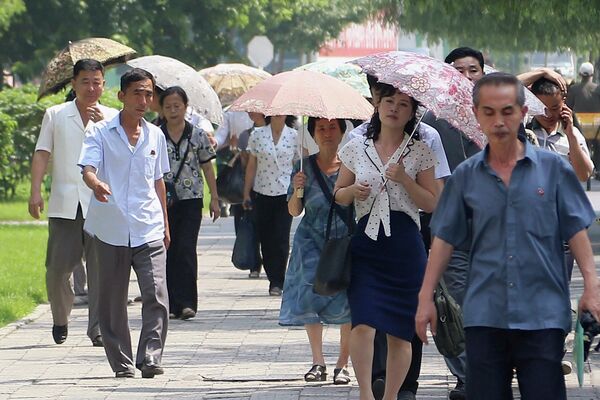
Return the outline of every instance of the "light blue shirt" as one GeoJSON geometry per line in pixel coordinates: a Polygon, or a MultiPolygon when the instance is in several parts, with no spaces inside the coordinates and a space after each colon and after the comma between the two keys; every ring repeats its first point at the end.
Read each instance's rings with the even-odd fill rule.
{"type": "MultiPolygon", "coordinates": [[[[440,136],[437,130],[429,125],[422,122],[420,122],[418,131],[422,141],[430,148],[436,158],[437,162],[434,168],[434,175],[435,179],[440,179],[448,177],[451,173],[440,136]]],[[[367,131],[370,122],[365,122],[349,132],[344,136],[340,145],[340,148],[355,137],[364,137],[367,131]]]]}
{"type": "Polygon", "coordinates": [[[155,190],[155,181],[162,178],[165,173],[170,172],[165,137],[160,128],[141,120],[141,133],[135,146],[130,145],[126,134],[120,123],[120,113],[113,119],[96,124],[88,131],[84,140],[78,164],[80,167],[89,166],[96,168],[98,178],[107,184],[112,192],[107,203],[102,203],[92,197],[84,227],[85,231],[106,243],[116,246],[135,247],[164,238],[164,217],[158,196],[155,190]]]}
{"type": "Polygon", "coordinates": [[[570,165],[558,155],[525,143],[525,157],[518,161],[512,172],[508,188],[487,163],[489,147],[461,163],[447,181],[430,225],[432,234],[457,247],[467,239],[469,230],[468,218],[472,216],[472,235],[468,281],[463,307],[465,327],[486,327],[527,330],[562,329],[568,332],[572,328],[567,270],[564,261],[563,243],[591,224],[595,216],[593,209],[570,165]]]}

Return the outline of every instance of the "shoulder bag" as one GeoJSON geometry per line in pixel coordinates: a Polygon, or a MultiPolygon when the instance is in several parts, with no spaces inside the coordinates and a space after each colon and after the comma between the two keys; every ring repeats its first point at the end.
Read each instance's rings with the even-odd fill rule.
{"type": "MultiPolygon", "coordinates": [[[[188,154],[190,149],[191,133],[191,129],[188,129],[188,123],[186,125],[184,133],[187,140],[187,146],[183,157],[180,162],[178,170],[172,181],[165,180],[166,193],[167,203],[167,208],[172,207],[179,199],[176,190],[176,183],[180,176],[188,154]]],[[[161,127],[164,133],[168,138],[168,132],[165,123],[161,127]]]]}
{"type": "Polygon", "coordinates": [[[437,313],[437,326],[436,335],[433,336],[435,344],[439,352],[444,356],[450,358],[458,357],[465,349],[465,340],[462,311],[460,307],[450,295],[447,290],[444,280],[442,278],[434,293],[434,303],[437,313]]]}

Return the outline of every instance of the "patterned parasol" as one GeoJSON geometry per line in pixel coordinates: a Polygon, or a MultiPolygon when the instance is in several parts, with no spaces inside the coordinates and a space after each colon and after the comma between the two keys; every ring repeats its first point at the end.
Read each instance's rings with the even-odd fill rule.
{"type": "Polygon", "coordinates": [[[331,119],[339,118],[346,119],[368,119],[373,114],[373,109],[370,103],[358,92],[343,82],[324,74],[311,71],[300,71],[296,70],[278,74],[269,78],[258,84],[235,101],[229,109],[236,111],[258,112],[267,116],[282,115],[300,115],[331,119]]]}
{"type": "Polygon", "coordinates": [[[223,117],[221,104],[217,95],[213,89],[200,73],[195,70],[190,66],[178,60],[168,57],[157,55],[139,57],[126,63],[130,66],[143,69],[149,72],[154,76],[157,86],[164,90],[172,86],[179,86],[183,88],[188,96],[190,107],[213,123],[218,125],[222,123],[223,117]]]}
{"type": "Polygon", "coordinates": [[[272,75],[265,71],[242,64],[236,63],[223,63],[215,66],[199,70],[200,74],[204,77],[216,92],[223,106],[227,106],[233,103],[235,100],[257,84],[272,75]]]}
{"type": "Polygon", "coordinates": [[[360,66],[364,72],[377,77],[379,81],[392,85],[402,92],[411,96],[436,115],[436,117],[445,119],[464,134],[481,148],[487,143],[487,139],[481,130],[472,110],[472,94],[473,84],[448,63],[423,55],[409,52],[397,51],[392,51],[363,57],[351,62],[360,66]]]}
{"type": "Polygon", "coordinates": [[[71,42],[52,59],[51,59],[42,75],[42,81],[38,93],[38,100],[47,95],[56,93],[66,86],[71,80],[73,76],[73,66],[79,60],[87,58],[97,60],[106,66],[112,64],[124,62],[130,57],[136,54],[135,50],[111,39],[105,38],[88,38],[74,42],[71,42]]]}
{"type": "Polygon", "coordinates": [[[302,65],[294,70],[306,70],[323,73],[327,75],[331,76],[344,82],[359,92],[360,92],[363,97],[370,98],[371,96],[366,76],[357,65],[345,63],[339,61],[324,60],[302,65]]]}

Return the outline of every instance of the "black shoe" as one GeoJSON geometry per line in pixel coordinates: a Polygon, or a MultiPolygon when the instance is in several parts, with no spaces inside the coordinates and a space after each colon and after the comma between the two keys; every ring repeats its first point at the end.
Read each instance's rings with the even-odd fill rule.
{"type": "Polygon", "coordinates": [[[372,383],[372,389],[375,400],[381,400],[383,397],[385,390],[385,380],[382,378],[377,378],[379,379],[375,379],[372,383]]]}
{"type": "Polygon", "coordinates": [[[449,399],[452,400],[465,400],[467,399],[466,394],[465,383],[460,380],[458,380],[456,385],[454,389],[450,391],[449,395],[449,399]]]}
{"type": "Polygon", "coordinates": [[[56,344],[61,344],[65,342],[67,338],[68,334],[68,325],[61,326],[53,325],[52,332],[53,338],[56,344]]]}
{"type": "Polygon", "coordinates": [[[164,373],[163,369],[155,360],[153,356],[147,355],[144,360],[144,361],[141,365],[137,367],[142,371],[142,378],[154,378],[155,375],[160,375],[164,373]]]}
{"type": "Polygon", "coordinates": [[[129,370],[118,371],[115,373],[115,377],[118,378],[133,378],[135,377],[135,373],[134,370],[133,370],[127,369],[129,370]]]}
{"type": "Polygon", "coordinates": [[[102,337],[100,334],[93,339],[91,340],[93,347],[103,347],[103,342],[102,337]]]}
{"type": "Polygon", "coordinates": [[[269,295],[272,296],[281,296],[282,294],[282,289],[278,287],[274,287],[270,289],[269,290],[269,295]]]}

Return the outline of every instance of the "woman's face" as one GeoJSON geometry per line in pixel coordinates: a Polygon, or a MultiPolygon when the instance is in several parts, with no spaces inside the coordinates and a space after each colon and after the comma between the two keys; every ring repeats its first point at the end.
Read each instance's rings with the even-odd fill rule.
{"type": "Polygon", "coordinates": [[[315,124],[314,137],[315,141],[320,149],[327,148],[332,148],[337,149],[342,139],[343,134],[337,121],[338,120],[317,119],[315,124]]]}
{"type": "Polygon", "coordinates": [[[164,116],[168,122],[179,122],[183,121],[185,116],[186,110],[186,106],[183,100],[179,94],[174,93],[167,96],[163,99],[162,112],[164,116]]]}
{"type": "Polygon", "coordinates": [[[379,116],[382,126],[390,128],[396,128],[403,129],[408,121],[413,118],[414,114],[413,104],[411,97],[403,93],[397,91],[391,96],[381,97],[378,107],[379,116]]]}

